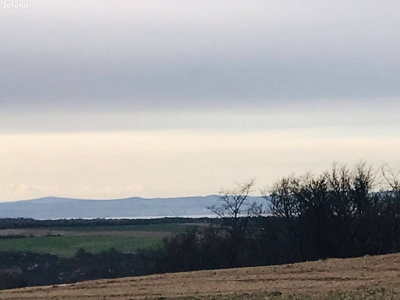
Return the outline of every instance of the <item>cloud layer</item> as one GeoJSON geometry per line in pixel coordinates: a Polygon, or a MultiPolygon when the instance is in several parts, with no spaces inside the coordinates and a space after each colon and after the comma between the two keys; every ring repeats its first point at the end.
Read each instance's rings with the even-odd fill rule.
{"type": "Polygon", "coordinates": [[[103,1],[87,1],[84,5],[76,0],[67,4],[37,1],[29,11],[2,11],[1,26],[10,30],[1,30],[2,49],[0,53],[1,74],[0,109],[11,111],[81,111],[208,110],[249,107],[254,109],[278,105],[283,102],[298,102],[324,98],[335,99],[344,98],[368,104],[368,98],[399,96],[399,56],[400,38],[397,33],[400,23],[397,13],[400,5],[397,1],[385,1],[384,5],[371,1],[321,3],[317,1],[301,1],[294,4],[283,1],[256,1],[244,2],[218,1],[123,1],[116,4],[103,1]]]}
{"type": "Polygon", "coordinates": [[[12,200],[49,195],[96,198],[139,196],[166,196],[211,194],[235,182],[257,177],[261,186],[289,173],[326,169],[334,161],[351,164],[362,158],[377,165],[387,162],[399,166],[400,108],[400,36],[399,1],[290,1],[274,0],[232,1],[142,0],[113,2],[100,0],[58,2],[36,0],[29,9],[0,9],[0,200],[12,200]]]}

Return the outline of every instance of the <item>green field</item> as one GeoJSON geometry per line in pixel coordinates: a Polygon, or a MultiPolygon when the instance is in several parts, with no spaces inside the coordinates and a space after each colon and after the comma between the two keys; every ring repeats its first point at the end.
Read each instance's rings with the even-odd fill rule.
{"type": "Polygon", "coordinates": [[[106,250],[112,248],[122,252],[132,252],[139,248],[152,247],[161,242],[161,238],[149,237],[136,237],[109,235],[89,235],[85,236],[53,236],[31,237],[22,238],[2,239],[0,241],[0,251],[13,251],[47,253],[57,255],[64,257],[70,257],[74,255],[79,248],[83,248],[89,252],[94,253],[106,250]]]}
{"type": "Polygon", "coordinates": [[[0,252],[12,251],[25,252],[47,253],[64,257],[72,257],[80,247],[88,252],[95,253],[107,250],[113,248],[120,252],[133,252],[138,248],[154,247],[161,242],[163,237],[172,234],[181,233],[192,227],[196,227],[195,223],[164,223],[121,225],[111,223],[116,221],[111,220],[109,225],[90,225],[66,226],[50,226],[23,228],[19,229],[11,234],[5,235],[0,237],[0,252]]]}
{"type": "Polygon", "coordinates": [[[51,228],[55,230],[70,231],[91,232],[106,231],[142,231],[161,232],[165,232],[178,233],[183,232],[189,228],[196,226],[190,223],[186,224],[166,223],[168,224],[157,224],[135,225],[122,225],[100,226],[76,226],[54,227],[51,228]]]}

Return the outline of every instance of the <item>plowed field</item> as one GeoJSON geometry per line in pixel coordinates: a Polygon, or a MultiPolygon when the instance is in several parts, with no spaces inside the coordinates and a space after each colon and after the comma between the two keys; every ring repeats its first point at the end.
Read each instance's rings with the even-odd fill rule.
{"type": "Polygon", "coordinates": [[[0,299],[57,299],[61,300],[92,299],[174,299],[178,298],[215,299],[223,298],[228,299],[335,299],[400,299],[400,254],[366,257],[351,259],[335,259],[277,266],[234,269],[167,274],[109,280],[98,280],[66,285],[39,287],[0,291],[0,299]]]}

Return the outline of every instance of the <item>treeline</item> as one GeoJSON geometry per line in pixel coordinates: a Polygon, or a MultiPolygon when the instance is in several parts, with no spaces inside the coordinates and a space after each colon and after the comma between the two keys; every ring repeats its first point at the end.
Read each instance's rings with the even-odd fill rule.
{"type": "Polygon", "coordinates": [[[11,253],[0,255],[0,264],[14,271],[15,283],[26,285],[53,284],[100,278],[111,278],[169,272],[280,264],[322,259],[333,257],[340,258],[400,252],[400,189],[399,174],[387,167],[383,167],[376,171],[364,163],[360,163],[352,168],[335,164],[331,170],[318,175],[308,174],[300,176],[292,175],[281,179],[263,192],[266,202],[265,206],[249,202],[248,196],[254,185],[254,181],[238,185],[237,189],[220,192],[219,202],[210,208],[219,218],[210,227],[201,226],[165,239],[160,247],[149,249],[139,249],[134,253],[122,253],[112,250],[96,254],[87,253],[81,248],[73,258],[67,259],[46,255],[11,253]]]}
{"type": "Polygon", "coordinates": [[[400,186],[399,173],[385,166],[376,171],[362,162],[351,168],[334,164],[332,170],[316,175],[308,173],[301,176],[292,175],[282,178],[263,192],[267,208],[247,202],[247,196],[253,187],[253,181],[239,185],[237,190],[223,191],[220,195],[220,202],[211,208],[222,220],[222,226],[214,226],[203,231],[193,230],[171,238],[165,246],[165,271],[176,271],[280,264],[332,258],[344,258],[400,252],[400,186]]]}
{"type": "Polygon", "coordinates": [[[330,172],[325,172],[317,176],[309,174],[298,177],[292,175],[276,182],[269,191],[271,199],[271,212],[281,220],[280,233],[280,239],[277,235],[277,230],[270,230],[272,236],[277,236],[277,241],[284,241],[280,248],[286,252],[286,256],[294,261],[300,261],[322,259],[330,257],[349,257],[392,253],[400,251],[400,188],[399,173],[385,166],[376,171],[364,163],[359,163],[352,169],[335,164],[330,172]]]}
{"type": "Polygon", "coordinates": [[[118,226],[141,225],[188,223],[198,223],[202,222],[206,223],[209,222],[208,218],[196,218],[198,219],[179,217],[164,217],[166,218],[142,219],[106,219],[102,218],[96,219],[66,219],[44,220],[37,220],[29,218],[4,218],[0,219],[0,229],[12,229],[35,228],[43,228],[66,227],[85,227],[108,226],[118,226]]]}

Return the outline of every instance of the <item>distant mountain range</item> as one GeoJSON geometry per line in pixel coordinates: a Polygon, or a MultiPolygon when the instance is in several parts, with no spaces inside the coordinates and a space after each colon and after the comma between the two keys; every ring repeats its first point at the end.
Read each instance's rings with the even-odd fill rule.
{"type": "MultiPolygon", "coordinates": [[[[207,207],[214,205],[218,200],[218,195],[209,195],[211,196],[197,197],[161,198],[148,199],[137,197],[123,199],[107,200],[91,200],[53,197],[49,197],[11,202],[0,202],[0,218],[31,218],[41,220],[48,219],[105,218],[146,218],[169,217],[196,217],[215,216],[207,207]]],[[[249,197],[251,201],[256,201],[260,203],[266,203],[261,197],[249,197]]]]}

